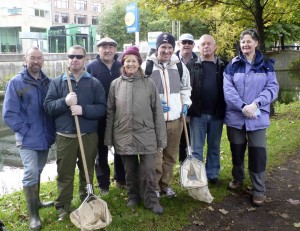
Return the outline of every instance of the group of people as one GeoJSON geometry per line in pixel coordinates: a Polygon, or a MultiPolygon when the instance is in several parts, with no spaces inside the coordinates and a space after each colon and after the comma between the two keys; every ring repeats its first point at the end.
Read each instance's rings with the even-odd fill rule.
{"type": "Polygon", "coordinates": [[[192,154],[198,159],[205,162],[208,181],[212,184],[220,184],[219,176],[220,166],[220,145],[224,121],[227,126],[227,134],[232,154],[232,173],[233,179],[229,184],[229,188],[234,189],[241,188],[245,177],[244,170],[244,156],[248,144],[248,166],[253,188],[252,204],[259,206],[264,203],[266,166],[266,129],[269,125],[270,103],[276,99],[278,92],[278,86],[272,60],[264,58],[258,47],[259,38],[255,30],[250,29],[242,32],[240,39],[240,54],[229,62],[215,55],[217,47],[215,39],[210,35],[201,36],[198,43],[199,57],[193,51],[195,44],[194,37],[190,34],[181,35],[178,42],[179,51],[174,53],[176,40],[172,34],[163,32],[157,38],[155,52],[143,61],[138,48],[134,46],[127,48],[118,60],[117,52],[117,42],[107,37],[100,40],[97,45],[98,54],[95,60],[86,65],[86,50],[77,44],[68,50],[68,71],[52,80],[41,71],[44,60],[42,52],[37,48],[30,48],[25,55],[25,67],[7,84],[3,108],[3,117],[5,122],[15,133],[16,141],[24,167],[23,186],[30,218],[30,229],[39,230],[42,226],[38,211],[40,207],[53,205],[53,203],[42,203],[39,199],[39,189],[40,175],[46,163],[49,148],[56,140],[57,150],[57,181],[58,195],[54,203],[61,220],[71,212],[75,167],[79,167],[79,195],[82,202],[86,197],[86,182],[76,129],[74,116],[78,116],[89,176],[92,183],[95,168],[99,188],[102,195],[108,194],[110,185],[110,171],[108,163],[108,151],[114,149],[114,177],[117,187],[126,188],[128,197],[127,206],[131,208],[142,202],[146,208],[159,215],[164,214],[164,209],[158,200],[162,195],[172,199],[177,194],[172,188],[173,170],[178,158],[181,163],[186,158],[182,116],[186,116],[189,126],[192,154]],[[205,142],[207,142],[206,161],[203,156],[205,142]],[[72,92],[69,88],[67,78],[71,78],[72,92]]]}

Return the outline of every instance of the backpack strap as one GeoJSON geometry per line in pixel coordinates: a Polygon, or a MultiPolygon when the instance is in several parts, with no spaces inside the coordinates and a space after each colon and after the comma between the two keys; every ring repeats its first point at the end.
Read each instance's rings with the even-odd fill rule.
{"type": "Polygon", "coordinates": [[[146,76],[150,76],[152,74],[154,62],[151,60],[147,60],[146,63],[145,74],[146,76]]]}
{"type": "Polygon", "coordinates": [[[180,62],[176,63],[177,67],[180,77],[180,82],[182,80],[183,72],[183,68],[181,60],[180,62]]]}
{"type": "MultiPolygon", "coordinates": [[[[147,60],[146,63],[145,74],[146,76],[150,76],[152,74],[154,63],[152,60],[147,60]]],[[[181,60],[180,62],[176,63],[178,71],[180,76],[180,80],[182,79],[183,73],[183,68],[181,60]]]]}

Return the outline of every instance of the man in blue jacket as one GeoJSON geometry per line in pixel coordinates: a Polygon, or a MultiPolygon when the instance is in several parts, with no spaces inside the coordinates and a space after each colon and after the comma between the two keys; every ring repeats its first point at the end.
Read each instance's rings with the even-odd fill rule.
{"type": "MultiPolygon", "coordinates": [[[[110,86],[112,81],[120,76],[121,64],[117,59],[118,57],[116,53],[117,49],[117,45],[116,41],[108,37],[104,37],[97,44],[99,54],[97,55],[96,59],[87,65],[87,71],[94,77],[100,81],[104,88],[105,92],[106,100],[109,92],[110,86]]],[[[98,135],[98,152],[95,165],[96,175],[100,190],[101,194],[104,195],[109,192],[110,180],[110,170],[108,162],[108,147],[104,143],[105,132],[106,122],[106,118],[102,118],[99,120],[98,135]]],[[[120,155],[116,154],[114,156],[114,178],[118,187],[125,187],[125,173],[123,163],[120,155]]]]}
{"type": "Polygon", "coordinates": [[[3,118],[8,127],[14,131],[16,140],[16,145],[19,149],[20,156],[24,167],[24,173],[22,182],[25,195],[27,208],[30,216],[30,229],[36,230],[40,230],[42,225],[39,215],[39,208],[53,205],[53,202],[45,203],[41,203],[39,199],[39,194],[40,176],[47,161],[49,148],[55,142],[55,130],[53,121],[45,112],[43,106],[44,100],[50,84],[50,80],[41,70],[44,62],[44,58],[42,53],[36,46],[28,50],[25,55],[25,67],[7,83],[3,107],[3,118]]]}
{"type": "Polygon", "coordinates": [[[76,163],[79,169],[79,195],[82,202],[88,196],[85,189],[86,185],[86,181],[80,149],[75,125],[74,116],[78,116],[89,177],[91,182],[93,182],[94,169],[94,165],[97,152],[98,138],[97,134],[98,124],[98,120],[106,115],[106,107],[105,92],[100,82],[85,71],[84,65],[86,61],[86,50],[77,44],[69,49],[68,56],[68,60],[69,70],[72,87],[74,92],[70,92],[68,88],[67,77],[66,73],[56,78],[51,82],[49,90],[44,103],[45,109],[49,115],[54,116],[56,128],[57,160],[57,167],[58,175],[57,179],[58,191],[58,196],[55,202],[55,206],[58,211],[60,220],[71,212],[71,202],[73,198],[73,187],[76,163]]]}

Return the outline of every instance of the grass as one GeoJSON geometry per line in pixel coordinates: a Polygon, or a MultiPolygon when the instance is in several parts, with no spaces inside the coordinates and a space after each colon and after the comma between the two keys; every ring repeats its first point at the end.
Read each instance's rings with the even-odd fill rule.
{"type": "MultiPolygon", "coordinates": [[[[214,204],[222,201],[228,194],[227,185],[231,178],[231,156],[229,146],[226,135],[226,127],[224,126],[223,136],[221,143],[221,165],[220,178],[224,184],[217,187],[210,187],[210,191],[214,199],[212,205],[197,201],[191,198],[185,189],[181,188],[179,182],[179,165],[175,167],[173,186],[178,195],[175,199],[170,199],[162,198],[161,203],[165,209],[165,214],[162,216],[157,216],[148,210],[144,209],[142,205],[135,209],[130,209],[126,207],[126,191],[118,188],[113,184],[111,188],[110,193],[102,198],[106,201],[113,218],[112,222],[105,230],[112,231],[123,230],[140,231],[157,230],[170,231],[179,230],[185,225],[189,224],[189,218],[192,216],[195,209],[206,209],[214,204]]],[[[300,128],[300,102],[296,102],[288,105],[280,104],[275,104],[276,114],[272,119],[270,128],[267,131],[267,142],[268,158],[267,169],[269,170],[285,162],[289,157],[300,150],[299,138],[300,128]]],[[[28,230],[28,218],[26,211],[25,199],[22,191],[18,191],[0,198],[0,220],[2,220],[9,230],[19,231],[28,230]]],[[[57,221],[57,213],[54,208],[40,209],[40,214],[43,224],[43,231],[79,230],[68,220],[62,221],[57,221]]],[[[41,196],[43,200],[54,200],[56,196],[56,182],[48,182],[41,185],[41,196]]],[[[73,207],[77,207],[81,204],[77,194],[78,186],[76,176],[74,191],[73,207]]],[[[99,196],[99,190],[95,187],[95,194],[99,196]]],[[[247,175],[246,185],[251,183],[247,175]]]]}

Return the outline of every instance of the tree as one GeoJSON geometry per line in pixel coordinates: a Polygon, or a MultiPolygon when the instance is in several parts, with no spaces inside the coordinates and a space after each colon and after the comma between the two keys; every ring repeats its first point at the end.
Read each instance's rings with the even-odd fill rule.
{"type": "MultiPolygon", "coordinates": [[[[134,33],[126,33],[125,16],[125,9],[127,4],[134,2],[130,0],[126,0],[124,1],[116,1],[112,8],[106,9],[100,17],[99,22],[98,31],[101,37],[109,36],[114,39],[118,42],[118,48],[123,50],[123,44],[135,42],[135,37],[134,33]]],[[[148,32],[157,31],[172,32],[172,21],[167,12],[164,11],[160,12],[155,12],[150,9],[152,8],[140,8],[139,14],[140,22],[140,41],[147,41],[148,32]]],[[[203,33],[208,33],[208,26],[203,23],[203,21],[195,18],[196,19],[182,21],[181,26],[181,33],[192,33],[195,38],[199,38],[203,33]]]]}
{"type": "MultiPolygon", "coordinates": [[[[284,28],[292,25],[297,28],[299,28],[299,23],[298,23],[300,15],[299,11],[300,5],[300,1],[284,0],[286,1],[278,0],[187,0],[141,0],[139,3],[141,7],[151,8],[155,11],[162,11],[167,9],[168,12],[171,17],[178,20],[183,20],[202,17],[206,24],[211,25],[210,30],[211,34],[218,34],[218,31],[222,31],[233,36],[230,40],[235,40],[230,44],[234,44],[239,33],[244,29],[251,27],[253,27],[257,29],[260,39],[260,46],[262,51],[265,51],[266,38],[270,39],[269,28],[274,28],[279,22],[284,28]],[[231,27],[231,31],[227,30],[231,27]]],[[[278,31],[276,35],[272,35],[278,37],[281,31],[278,31]]]]}

